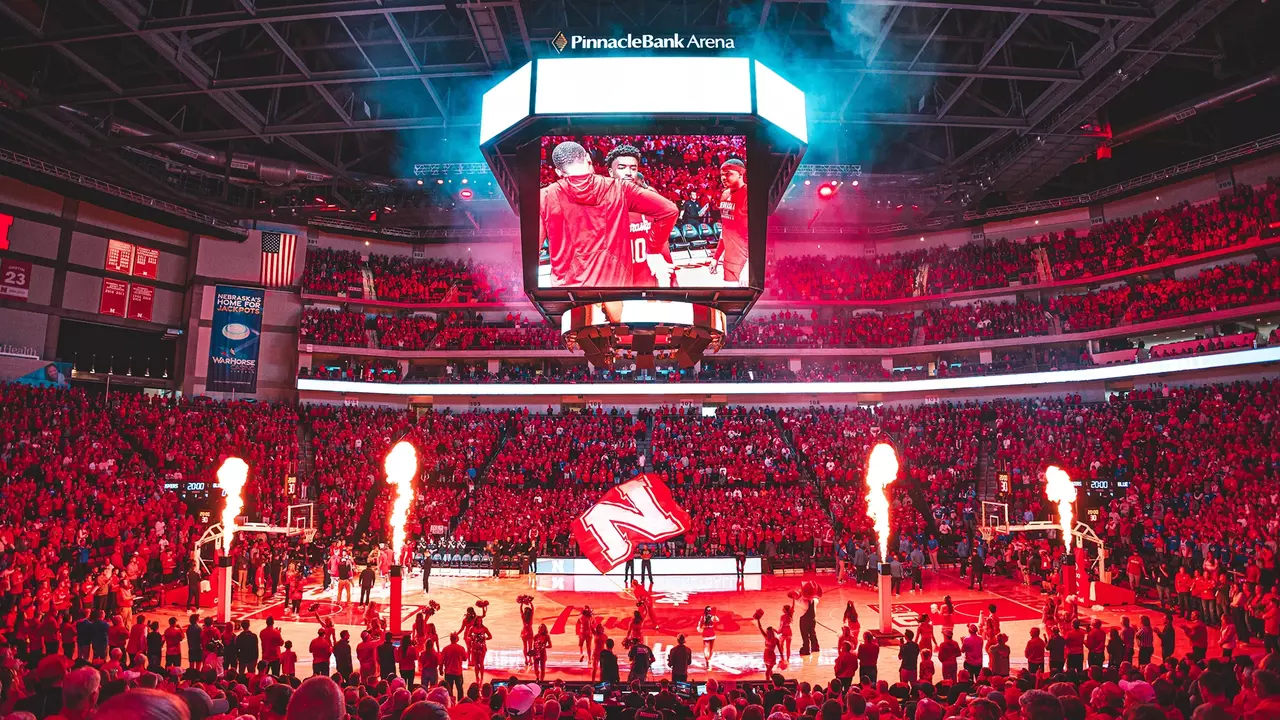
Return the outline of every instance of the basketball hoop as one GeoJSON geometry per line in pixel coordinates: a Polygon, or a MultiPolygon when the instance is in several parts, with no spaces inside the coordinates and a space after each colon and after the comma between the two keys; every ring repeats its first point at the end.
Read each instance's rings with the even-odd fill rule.
{"type": "Polygon", "coordinates": [[[723,346],[727,328],[727,316],[719,309],[683,302],[634,299],[595,303],[572,308],[562,316],[562,334],[568,348],[581,350],[592,365],[614,368],[619,362],[633,362],[636,369],[654,369],[656,360],[675,360],[683,367],[691,367],[699,362],[706,351],[716,352],[723,346]]]}

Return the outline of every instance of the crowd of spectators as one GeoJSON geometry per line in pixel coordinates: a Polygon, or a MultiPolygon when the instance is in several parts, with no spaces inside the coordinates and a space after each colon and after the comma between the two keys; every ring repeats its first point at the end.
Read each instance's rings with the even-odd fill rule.
{"type": "Polygon", "coordinates": [[[248,463],[250,470],[244,494],[247,510],[268,522],[284,520],[286,478],[298,474],[297,411],[292,405],[249,401],[215,402],[200,397],[171,399],[130,393],[116,398],[111,409],[114,425],[120,434],[140,449],[163,480],[170,483],[199,482],[211,487],[217,482],[216,471],[225,457],[236,456],[248,463]]]}
{"type": "MultiPolygon", "coordinates": [[[[1,386],[0,465],[7,511],[0,521],[2,710],[30,710],[37,717],[149,717],[138,710],[111,710],[142,697],[173,703],[179,718],[225,705],[261,720],[295,716],[292,702],[328,680],[299,681],[297,662],[258,667],[258,644],[269,633],[197,628],[232,649],[225,676],[217,665],[170,675],[160,668],[160,649],[191,643],[189,627],[138,645],[125,625],[111,625],[103,615],[127,615],[134,594],[183,572],[186,549],[202,529],[166,481],[207,477],[222,449],[244,456],[251,466],[250,515],[274,518],[284,476],[296,472],[298,423],[311,426],[322,538],[353,535],[361,523],[383,528],[388,506],[380,465],[391,442],[404,435],[417,446],[422,474],[408,532],[417,538],[456,517],[453,537],[468,543],[526,542],[541,552],[573,552],[567,524],[612,485],[650,467],[664,476],[693,519],[693,532],[656,549],[672,554],[832,555],[837,539],[868,537],[862,476],[868,449],[882,437],[893,440],[905,463],[889,494],[901,539],[895,552],[918,567],[938,534],[971,525],[977,499],[971,494],[984,446],[990,447],[994,469],[1008,473],[1011,517],[1033,519],[1051,515],[1038,478],[1050,462],[1066,468],[1091,492],[1108,492],[1093,526],[1132,589],[1189,621],[1190,657],[1171,660],[1173,642],[1152,663],[1134,662],[1123,638],[1083,672],[1050,668],[1049,673],[1012,669],[999,636],[976,643],[975,666],[933,684],[917,670],[915,655],[899,683],[860,673],[861,685],[813,698],[814,686],[772,690],[784,709],[817,703],[819,720],[860,720],[872,700],[878,717],[941,720],[952,710],[998,720],[1004,707],[1021,707],[1025,718],[1146,718],[1197,717],[1269,720],[1280,712],[1280,599],[1276,597],[1275,539],[1280,533],[1276,448],[1280,426],[1280,383],[1263,380],[1188,387],[1159,385],[1112,394],[1105,403],[1084,403],[1079,396],[953,404],[776,410],[728,407],[709,418],[693,408],[548,414],[513,412],[456,414],[327,406],[306,407],[302,418],[288,405],[159,399],[136,395],[94,398],[80,391],[1,386]],[[1259,637],[1269,644],[1263,659],[1236,650],[1259,637]],[[154,686],[169,695],[139,695],[134,685],[154,686]],[[1225,653],[1204,658],[1211,637],[1225,653]],[[1223,629],[1209,635],[1201,620],[1223,629]]],[[[356,680],[338,655],[339,686],[326,686],[338,705],[385,704],[403,720],[415,695],[449,705],[450,692],[422,687],[399,665],[356,680]]],[[[1000,572],[1027,571],[1050,544],[998,537],[975,545],[974,557],[1000,572]]],[[[311,645],[314,674],[327,676],[333,644],[311,645]]],[[[759,690],[743,688],[739,712],[746,717],[759,690]]],[[[707,714],[726,690],[708,686],[707,714]]],[[[258,557],[269,568],[273,551],[268,541],[258,557]]],[[[328,718],[308,704],[306,720],[328,718]]]]}
{"type": "MultiPolygon", "coordinates": [[[[76,645],[75,622],[91,612],[129,608],[137,598],[185,571],[189,547],[204,528],[197,520],[195,506],[189,507],[179,494],[166,488],[166,479],[116,429],[116,421],[134,410],[125,404],[115,405],[76,389],[37,389],[16,384],[0,384],[0,472],[4,509],[0,517],[0,675],[5,701],[12,701],[16,649],[52,638],[61,647],[71,626],[71,646],[76,645]]],[[[177,443],[177,435],[162,442],[177,443]]]]}
{"type": "Polygon", "coordinates": [[[1040,305],[1026,300],[1021,300],[1012,303],[980,301],[968,304],[926,310],[915,319],[915,326],[922,328],[924,344],[932,344],[1046,335],[1051,331],[1049,317],[1040,305]]]}
{"type": "Polygon", "coordinates": [[[305,420],[313,430],[314,476],[318,502],[317,526],[323,537],[349,538],[357,535],[357,528],[385,528],[391,494],[383,492],[384,480],[383,462],[394,440],[408,439],[417,448],[421,482],[410,514],[409,531],[413,536],[427,535],[430,525],[457,516],[464,496],[493,451],[506,427],[508,416],[502,413],[451,413],[427,412],[420,415],[398,410],[313,405],[304,408],[305,420]],[[376,485],[371,513],[362,520],[362,512],[369,502],[370,489],[376,485]]]}
{"type": "Polygon", "coordinates": [[[1158,280],[1138,286],[1135,290],[1133,303],[1126,310],[1125,319],[1134,323],[1146,322],[1162,318],[1228,309],[1275,301],[1280,298],[1280,260],[1255,260],[1248,265],[1228,264],[1202,270],[1197,276],[1183,280],[1171,279],[1158,280]]]}
{"type": "Polygon", "coordinates": [[[1050,301],[1049,310],[1061,318],[1063,332],[1083,332],[1113,327],[1123,316],[1131,301],[1132,290],[1127,284],[1121,287],[1104,289],[1081,294],[1059,295],[1050,301]]]}
{"type": "Polygon", "coordinates": [[[1158,263],[1174,258],[1207,252],[1243,243],[1257,236],[1265,220],[1280,217],[1280,197],[1274,184],[1257,188],[1241,185],[1226,196],[1196,205],[1184,202],[1171,207],[1105,223],[1091,229],[1087,235],[1078,237],[1069,231],[1061,235],[1051,234],[1043,240],[1057,279],[1079,279],[1158,263]]]}
{"type": "Polygon", "coordinates": [[[299,337],[305,343],[331,346],[368,347],[369,341],[366,331],[367,320],[364,314],[338,310],[327,310],[309,307],[303,310],[299,320],[299,337]]]}
{"type": "Polygon", "coordinates": [[[379,347],[402,350],[424,350],[440,327],[439,322],[435,317],[424,315],[378,315],[375,322],[379,347]]]}
{"type": "Polygon", "coordinates": [[[349,294],[353,288],[363,292],[363,261],[359,252],[317,247],[307,247],[301,286],[305,293],[332,296],[343,296],[349,294]]]}

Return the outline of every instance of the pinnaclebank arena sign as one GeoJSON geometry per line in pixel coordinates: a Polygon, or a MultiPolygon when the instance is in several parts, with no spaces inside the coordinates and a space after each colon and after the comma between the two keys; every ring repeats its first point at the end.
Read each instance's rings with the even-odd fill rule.
{"type": "Polygon", "coordinates": [[[714,50],[729,50],[736,49],[734,38],[696,36],[692,34],[684,35],[677,33],[662,36],[649,34],[635,35],[630,33],[622,37],[590,37],[582,35],[566,35],[561,31],[552,41],[552,45],[558,53],[576,50],[687,50],[691,49],[714,50]]]}

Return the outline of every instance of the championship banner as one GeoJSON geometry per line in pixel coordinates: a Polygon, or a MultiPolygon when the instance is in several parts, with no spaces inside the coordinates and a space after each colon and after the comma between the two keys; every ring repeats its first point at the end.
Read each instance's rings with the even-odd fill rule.
{"type": "Polygon", "coordinates": [[[678,505],[658,475],[643,474],[606,492],[602,498],[572,523],[570,532],[586,557],[601,573],[608,573],[633,555],[637,544],[660,542],[686,533],[691,525],[690,515],[678,505]]]}
{"type": "Polygon", "coordinates": [[[130,289],[130,297],[128,305],[128,318],[148,322],[152,321],[155,289],[149,286],[133,283],[130,289]]]}
{"type": "Polygon", "coordinates": [[[160,254],[159,250],[137,246],[134,249],[133,276],[151,279],[156,279],[160,254]]]}
{"type": "Polygon", "coordinates": [[[128,298],[128,292],[130,283],[105,277],[102,283],[99,314],[109,315],[123,318],[126,317],[128,298]]]}
{"type": "Polygon", "coordinates": [[[215,300],[210,338],[206,388],[211,391],[256,393],[259,351],[264,295],[264,290],[217,286],[215,290],[215,300]]]}
{"type": "Polygon", "coordinates": [[[104,264],[106,270],[127,275],[132,274],[135,245],[114,239],[109,239],[104,264]]]}

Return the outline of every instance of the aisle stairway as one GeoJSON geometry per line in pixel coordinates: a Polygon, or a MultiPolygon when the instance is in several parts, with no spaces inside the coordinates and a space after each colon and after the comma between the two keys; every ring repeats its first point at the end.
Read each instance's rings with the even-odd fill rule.
{"type": "Polygon", "coordinates": [[[372,271],[366,266],[361,266],[363,293],[363,297],[372,300],[377,300],[372,271]]]}
{"type": "Polygon", "coordinates": [[[997,501],[999,494],[995,458],[994,421],[986,421],[984,425],[984,433],[981,441],[977,469],[976,486],[975,490],[978,501],[997,501]]]}
{"type": "Polygon", "coordinates": [[[315,474],[314,432],[305,413],[299,413],[299,420],[297,428],[297,436],[299,451],[297,462],[297,477],[299,481],[297,502],[308,501],[314,502],[317,496],[314,480],[315,474]]]}

